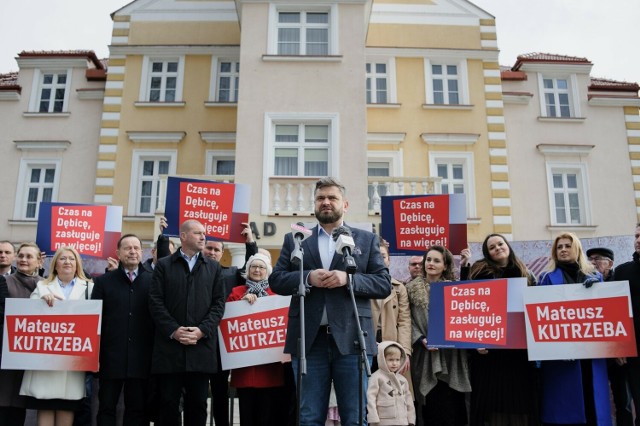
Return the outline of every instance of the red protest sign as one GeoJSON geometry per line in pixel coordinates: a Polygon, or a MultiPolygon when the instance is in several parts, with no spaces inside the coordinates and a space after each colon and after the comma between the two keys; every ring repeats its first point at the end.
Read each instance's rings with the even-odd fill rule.
{"type": "Polygon", "coordinates": [[[75,205],[53,205],[51,213],[51,247],[55,250],[62,246],[70,246],[75,248],[79,254],[97,257],[102,257],[103,251],[104,232],[107,214],[107,206],[75,205]]]}
{"type": "Polygon", "coordinates": [[[282,308],[278,309],[259,312],[248,315],[238,316],[231,318],[222,319],[220,323],[220,328],[223,338],[223,342],[227,353],[232,353],[253,350],[265,349],[283,346],[285,342],[288,319],[288,308],[282,308]]]}
{"type": "Polygon", "coordinates": [[[180,182],[180,193],[179,197],[180,211],[180,223],[192,219],[200,221],[205,228],[205,235],[226,240],[230,237],[233,209],[235,186],[222,183],[191,181],[185,182],[180,182]]]}
{"type": "Polygon", "coordinates": [[[434,245],[449,246],[449,196],[429,196],[427,197],[415,197],[393,200],[393,210],[396,227],[395,231],[398,250],[422,250],[434,245]]]}
{"type": "Polygon", "coordinates": [[[632,318],[628,315],[629,300],[627,296],[599,299],[572,300],[557,302],[529,304],[525,306],[531,326],[533,339],[537,342],[620,342],[628,340],[629,334],[633,332],[632,318]]]}
{"type": "Polygon", "coordinates": [[[445,334],[448,340],[461,342],[476,343],[485,343],[493,345],[506,345],[507,341],[507,279],[501,279],[475,283],[466,283],[462,285],[452,285],[444,287],[444,304],[445,334]]]}

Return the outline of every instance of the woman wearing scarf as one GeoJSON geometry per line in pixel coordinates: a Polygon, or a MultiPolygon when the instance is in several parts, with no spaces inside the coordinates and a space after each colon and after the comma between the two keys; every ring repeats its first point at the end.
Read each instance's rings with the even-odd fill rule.
{"type": "MultiPolygon", "coordinates": [[[[18,248],[16,264],[17,268],[15,273],[7,277],[0,277],[0,315],[0,342],[2,338],[2,323],[4,316],[5,298],[29,298],[41,278],[38,274],[41,263],[41,251],[35,243],[24,243],[18,248]]],[[[0,426],[20,425],[24,424],[26,413],[26,398],[19,395],[23,374],[23,370],[0,370],[0,426]]]]}
{"type": "MultiPolygon", "coordinates": [[[[235,369],[231,371],[231,386],[237,389],[239,402],[240,426],[262,425],[266,426],[286,424],[288,409],[282,406],[284,391],[284,369],[281,362],[235,369]]],[[[274,295],[268,284],[268,278],[272,271],[270,260],[267,256],[259,253],[250,257],[246,264],[246,284],[234,287],[226,302],[245,300],[252,305],[258,298],[274,295]]]]}
{"type": "MultiPolygon", "coordinates": [[[[542,399],[541,421],[545,424],[570,424],[611,425],[611,419],[606,359],[584,359],[580,360],[541,361],[542,399]]],[[[580,241],[575,234],[569,232],[558,235],[553,243],[551,257],[546,271],[539,276],[539,285],[580,284],[588,288],[595,282],[603,280],[600,275],[585,257],[580,241]]]]}

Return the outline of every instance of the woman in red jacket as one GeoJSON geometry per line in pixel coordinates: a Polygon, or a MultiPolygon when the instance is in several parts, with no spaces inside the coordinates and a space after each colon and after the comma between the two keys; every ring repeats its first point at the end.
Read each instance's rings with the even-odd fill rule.
{"type": "MultiPolygon", "coordinates": [[[[240,426],[275,426],[286,424],[288,409],[284,409],[283,402],[287,402],[284,397],[284,371],[283,364],[278,362],[235,369],[231,370],[231,386],[237,389],[239,402],[240,426]]],[[[270,259],[259,252],[249,258],[246,265],[246,284],[234,287],[226,302],[244,300],[251,304],[255,303],[258,298],[274,295],[268,285],[268,277],[272,271],[270,259]]]]}

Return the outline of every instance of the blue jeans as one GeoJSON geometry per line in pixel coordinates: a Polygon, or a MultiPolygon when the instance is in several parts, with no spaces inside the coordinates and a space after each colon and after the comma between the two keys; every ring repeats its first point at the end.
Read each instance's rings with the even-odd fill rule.
{"type": "MultiPolygon", "coordinates": [[[[342,425],[356,426],[360,424],[358,419],[359,413],[358,400],[362,407],[363,425],[366,425],[366,394],[368,379],[363,368],[362,375],[362,394],[359,398],[359,370],[360,354],[341,355],[330,335],[319,333],[310,350],[306,355],[307,365],[307,374],[302,379],[300,426],[324,426],[327,418],[331,381],[333,381],[342,425]]],[[[293,357],[292,364],[297,386],[299,386],[298,381],[299,361],[298,357],[293,357]]],[[[370,364],[372,357],[368,355],[370,364]]]]}

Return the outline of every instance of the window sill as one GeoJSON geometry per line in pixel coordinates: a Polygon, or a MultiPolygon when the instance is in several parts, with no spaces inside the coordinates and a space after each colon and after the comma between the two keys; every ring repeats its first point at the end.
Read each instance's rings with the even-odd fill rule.
{"type": "Polygon", "coordinates": [[[238,104],[237,102],[226,102],[210,101],[204,103],[205,107],[210,108],[221,108],[228,107],[237,108],[238,104]]]}
{"type": "Polygon", "coordinates": [[[400,108],[402,104],[398,103],[368,103],[366,108],[371,108],[392,109],[396,109],[400,108]]]}
{"type": "Polygon", "coordinates": [[[55,113],[51,113],[29,112],[24,112],[22,117],[29,118],[65,118],[70,116],[71,114],[69,112],[55,113]]]}
{"type": "Polygon", "coordinates": [[[432,109],[453,110],[472,110],[475,106],[471,104],[423,104],[422,107],[424,109],[432,109]]]}
{"type": "Polygon", "coordinates": [[[558,224],[556,225],[547,225],[547,229],[551,231],[556,231],[584,232],[596,232],[598,225],[562,225],[558,224]]]}
{"type": "Polygon", "coordinates": [[[11,219],[8,221],[9,225],[16,226],[37,226],[37,219],[11,219]]]}
{"type": "Polygon", "coordinates": [[[155,216],[123,216],[123,221],[131,222],[135,222],[152,223],[155,221],[155,216]]]}
{"type": "Polygon", "coordinates": [[[321,55],[323,56],[315,55],[263,55],[262,60],[266,62],[341,62],[344,57],[341,55],[321,55]]]}
{"type": "Polygon", "coordinates": [[[171,108],[179,107],[181,108],[186,106],[186,102],[146,102],[138,101],[133,104],[137,107],[143,107],[147,108],[148,107],[171,108]]]}
{"type": "Polygon", "coordinates": [[[539,116],[537,121],[546,122],[569,123],[581,123],[585,121],[587,117],[553,117],[539,116]]]}

